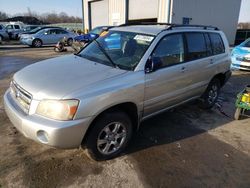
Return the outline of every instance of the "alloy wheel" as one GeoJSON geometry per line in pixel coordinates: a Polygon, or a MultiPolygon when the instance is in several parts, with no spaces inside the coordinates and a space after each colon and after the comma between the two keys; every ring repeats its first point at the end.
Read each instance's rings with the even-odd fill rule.
{"type": "Polygon", "coordinates": [[[103,128],[98,136],[97,143],[97,148],[99,152],[105,155],[109,155],[119,150],[122,146],[127,136],[127,132],[126,128],[124,124],[120,122],[112,122],[103,128]]]}

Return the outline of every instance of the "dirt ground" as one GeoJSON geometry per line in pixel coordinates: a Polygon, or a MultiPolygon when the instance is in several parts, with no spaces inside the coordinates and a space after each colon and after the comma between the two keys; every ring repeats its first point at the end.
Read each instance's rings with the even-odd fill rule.
{"type": "Polygon", "coordinates": [[[90,160],[82,149],[62,150],[48,147],[27,139],[18,132],[10,122],[4,111],[2,97],[8,86],[13,73],[25,66],[40,60],[63,55],[53,52],[53,47],[46,47],[39,49],[29,48],[19,45],[5,45],[0,47],[0,187],[120,187],[237,187],[246,188],[250,187],[250,117],[237,121],[233,120],[235,98],[237,93],[243,89],[246,84],[250,84],[250,72],[235,72],[223,89],[216,107],[210,110],[202,110],[197,106],[197,102],[193,102],[157,116],[142,123],[140,130],[135,134],[128,148],[122,156],[115,159],[103,162],[98,162],[90,160]]]}

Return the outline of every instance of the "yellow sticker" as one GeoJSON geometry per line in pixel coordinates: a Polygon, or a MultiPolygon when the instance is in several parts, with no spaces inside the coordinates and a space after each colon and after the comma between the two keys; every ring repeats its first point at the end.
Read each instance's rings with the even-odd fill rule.
{"type": "Polygon", "coordinates": [[[108,31],[104,31],[99,35],[102,37],[108,34],[108,31]]]}

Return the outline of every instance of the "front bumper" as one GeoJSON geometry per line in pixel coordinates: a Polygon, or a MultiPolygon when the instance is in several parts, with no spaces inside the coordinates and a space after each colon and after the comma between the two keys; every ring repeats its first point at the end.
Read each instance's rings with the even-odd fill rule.
{"type": "Polygon", "coordinates": [[[31,46],[33,41],[33,39],[25,38],[21,38],[20,41],[21,43],[27,45],[31,46]]]}
{"type": "Polygon", "coordinates": [[[89,127],[91,121],[91,117],[83,119],[78,120],[66,121],[60,121],[48,119],[34,114],[30,115],[25,114],[17,105],[10,94],[9,90],[7,90],[4,96],[4,102],[5,110],[10,120],[13,124],[24,136],[37,142],[45,144],[53,147],[62,148],[76,148],[80,146],[88,127],[89,127]]]}
{"type": "Polygon", "coordinates": [[[245,70],[249,70],[250,72],[250,62],[239,61],[234,58],[232,58],[232,62],[231,67],[232,70],[238,69],[245,70]]]}

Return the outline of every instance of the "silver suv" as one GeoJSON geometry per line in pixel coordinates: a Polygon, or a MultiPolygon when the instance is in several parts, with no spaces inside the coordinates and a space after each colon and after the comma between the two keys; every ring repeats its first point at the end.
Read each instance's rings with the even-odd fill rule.
{"type": "Polygon", "coordinates": [[[14,126],[26,137],[50,146],[62,148],[73,148],[84,145],[94,159],[103,160],[112,158],[121,153],[128,144],[133,132],[137,130],[141,121],[167,110],[192,100],[200,98],[204,108],[211,108],[217,99],[220,89],[230,77],[230,55],[228,43],[224,34],[216,28],[201,26],[186,26],[166,24],[162,25],[125,25],[113,28],[105,32],[97,39],[87,45],[76,55],[70,55],[47,60],[28,66],[15,74],[12,82],[4,97],[5,109],[14,126]]]}

